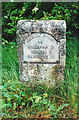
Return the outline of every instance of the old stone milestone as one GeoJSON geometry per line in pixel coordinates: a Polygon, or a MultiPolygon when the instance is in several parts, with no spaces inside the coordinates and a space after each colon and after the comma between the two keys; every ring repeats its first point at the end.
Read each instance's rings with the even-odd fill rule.
{"type": "Polygon", "coordinates": [[[33,84],[39,83],[37,82],[45,84],[49,86],[53,86],[53,87],[61,83],[63,83],[62,82],[64,78],[65,60],[66,52],[65,47],[66,49],[66,24],[64,20],[19,20],[17,26],[17,37],[18,51],[19,61],[19,65],[20,81],[21,81],[28,84],[33,84]]]}

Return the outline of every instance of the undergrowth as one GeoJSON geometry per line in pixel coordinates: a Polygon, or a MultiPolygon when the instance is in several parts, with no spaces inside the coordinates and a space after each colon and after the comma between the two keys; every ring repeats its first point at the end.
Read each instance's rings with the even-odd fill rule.
{"type": "Polygon", "coordinates": [[[2,84],[0,87],[1,90],[2,88],[2,101],[1,99],[2,105],[1,107],[2,111],[1,116],[5,118],[15,118],[19,117],[32,118],[72,118],[78,118],[78,81],[79,77],[78,73],[79,65],[79,52],[78,54],[79,48],[79,43],[77,39],[75,38],[67,38],[66,58],[66,65],[65,74],[65,78],[62,85],[52,88],[51,89],[46,86],[42,84],[38,84],[33,87],[27,85],[19,81],[19,65],[17,51],[17,46],[15,42],[7,43],[8,44],[3,43],[2,56],[2,72],[3,70],[2,77],[2,84]]]}

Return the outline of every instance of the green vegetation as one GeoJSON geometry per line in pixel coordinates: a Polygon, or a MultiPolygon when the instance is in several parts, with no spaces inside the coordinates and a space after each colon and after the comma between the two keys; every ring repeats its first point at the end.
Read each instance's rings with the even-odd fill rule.
{"type": "Polygon", "coordinates": [[[18,62],[17,51],[17,47],[16,43],[11,44],[11,43],[8,44],[3,46],[3,52],[2,56],[3,60],[3,67],[2,65],[3,70],[3,74],[2,87],[1,85],[2,91],[2,112],[5,113],[5,117],[28,117],[39,117],[43,118],[43,117],[47,118],[52,117],[58,118],[62,118],[69,117],[67,118],[77,117],[78,109],[78,95],[77,91],[78,85],[78,65],[77,48],[77,44],[75,41],[76,38],[72,38],[72,40],[68,42],[67,43],[67,57],[66,62],[65,79],[63,83],[63,85],[59,86],[56,88],[52,88],[50,89],[45,86],[45,85],[40,84],[33,86],[35,87],[28,86],[24,84],[19,81],[18,70],[19,67],[18,62]]]}
{"type": "Polygon", "coordinates": [[[4,2],[6,3],[2,3],[2,17],[3,33],[3,40],[5,40],[12,41],[16,39],[15,34],[16,36],[16,28],[17,22],[18,20],[27,19],[32,19],[37,20],[35,19],[54,20],[66,20],[67,26],[67,34],[72,36],[76,34],[77,31],[79,26],[78,23],[78,5],[79,3],[75,2],[76,3],[71,2],[73,3],[67,3],[69,2],[65,3],[66,2],[60,3],[61,2],[56,3],[52,2],[51,4],[51,2],[47,3],[39,2],[35,3],[37,2],[28,2],[24,3],[16,2],[13,3],[9,2],[10,3],[4,2]]]}
{"type": "Polygon", "coordinates": [[[2,111],[1,115],[5,118],[12,118],[23,117],[28,118],[39,118],[37,117],[44,118],[79,118],[78,113],[79,115],[78,108],[78,96],[79,90],[78,92],[79,68],[79,43],[76,32],[78,28],[77,21],[77,16],[78,12],[77,11],[78,7],[78,3],[32,3],[28,2],[30,3],[3,3],[3,31],[2,60],[2,84],[0,87],[1,90],[2,88],[2,107],[1,105],[2,111]],[[16,27],[17,21],[20,19],[46,19],[44,20],[56,19],[60,20],[61,19],[65,19],[67,23],[67,39],[66,60],[65,79],[62,84],[63,85],[52,88],[51,89],[44,85],[39,83],[33,87],[32,86],[28,86],[25,84],[19,81],[19,65],[17,51],[17,46],[15,38],[16,38],[15,33],[16,35],[16,27]]]}

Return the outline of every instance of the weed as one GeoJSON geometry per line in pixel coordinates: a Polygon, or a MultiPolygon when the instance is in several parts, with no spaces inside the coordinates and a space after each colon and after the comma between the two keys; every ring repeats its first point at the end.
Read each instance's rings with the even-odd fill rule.
{"type": "Polygon", "coordinates": [[[66,64],[65,75],[65,79],[63,82],[63,84],[53,88],[49,88],[46,86],[42,84],[39,84],[39,83],[32,87],[19,81],[19,65],[17,51],[17,47],[16,43],[7,44],[3,45],[2,54],[3,63],[2,64],[2,72],[3,70],[2,79],[2,84],[0,87],[1,90],[2,88],[2,116],[6,118],[15,118],[19,117],[32,118],[38,117],[45,118],[53,117],[51,118],[77,118],[78,116],[78,82],[79,74],[78,76],[79,60],[79,55],[77,45],[79,45],[79,43],[76,38],[71,38],[71,40],[67,41],[66,56],[66,64]]]}

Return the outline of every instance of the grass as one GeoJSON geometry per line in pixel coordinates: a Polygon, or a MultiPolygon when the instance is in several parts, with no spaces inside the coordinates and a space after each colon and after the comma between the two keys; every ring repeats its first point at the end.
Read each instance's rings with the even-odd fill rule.
{"type": "Polygon", "coordinates": [[[1,116],[5,118],[15,118],[19,117],[32,118],[71,118],[77,118],[79,117],[78,114],[78,81],[79,77],[78,73],[79,67],[79,43],[77,39],[75,38],[67,38],[67,42],[66,59],[65,79],[63,82],[63,85],[53,88],[51,88],[51,89],[44,85],[39,83],[33,87],[25,85],[19,81],[19,65],[17,53],[17,46],[15,42],[4,44],[6,43],[3,43],[2,56],[2,62],[3,60],[2,67],[2,72],[3,70],[2,79],[2,86],[0,87],[2,90],[2,111],[1,116]]]}

